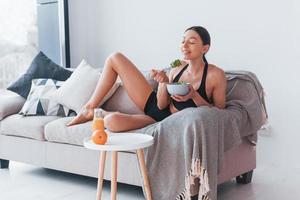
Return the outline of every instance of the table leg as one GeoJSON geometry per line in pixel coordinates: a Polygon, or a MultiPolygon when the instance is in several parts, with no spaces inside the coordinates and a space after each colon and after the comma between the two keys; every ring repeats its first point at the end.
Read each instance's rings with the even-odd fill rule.
{"type": "Polygon", "coordinates": [[[143,183],[145,188],[146,196],[147,200],[152,200],[151,190],[149,181],[146,167],[145,162],[144,154],[144,150],[142,149],[138,149],[137,152],[138,159],[142,175],[143,179],[143,183]]]}
{"type": "Polygon", "coordinates": [[[118,152],[116,151],[112,151],[112,158],[111,175],[111,200],[116,200],[117,190],[117,164],[118,152]]]}
{"type": "Polygon", "coordinates": [[[106,151],[101,151],[100,156],[99,167],[98,176],[97,193],[96,200],[101,200],[101,196],[103,185],[103,181],[105,165],[106,155],[106,151]]]}

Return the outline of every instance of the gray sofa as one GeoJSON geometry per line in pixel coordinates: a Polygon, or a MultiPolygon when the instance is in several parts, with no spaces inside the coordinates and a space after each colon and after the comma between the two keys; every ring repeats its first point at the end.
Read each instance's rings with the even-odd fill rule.
{"type": "MultiPolygon", "coordinates": [[[[99,152],[89,150],[82,146],[83,138],[91,135],[91,122],[86,123],[70,127],[66,127],[66,123],[70,120],[70,117],[63,118],[50,116],[38,116],[24,117],[18,114],[25,100],[21,97],[13,93],[3,89],[0,94],[0,168],[9,168],[9,161],[16,161],[56,170],[93,177],[97,177],[98,167],[99,152]]],[[[238,183],[247,183],[251,182],[252,173],[256,166],[256,147],[245,138],[241,144],[225,152],[223,167],[221,172],[218,176],[218,183],[222,183],[236,177],[238,183]]],[[[122,152],[119,154],[118,171],[118,182],[139,186],[142,184],[136,154],[133,152],[122,152]]],[[[104,104],[104,108],[108,110],[118,110],[125,113],[142,113],[130,99],[122,86],[121,86],[111,98],[104,104]]],[[[109,153],[106,165],[104,178],[110,181],[110,155],[109,153]]],[[[248,84],[251,90],[255,90],[254,85],[248,84]]]]}

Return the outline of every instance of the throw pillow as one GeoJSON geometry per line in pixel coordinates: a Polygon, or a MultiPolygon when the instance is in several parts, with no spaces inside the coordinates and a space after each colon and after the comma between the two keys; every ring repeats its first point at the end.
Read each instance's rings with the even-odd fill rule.
{"type": "Polygon", "coordinates": [[[31,83],[32,79],[43,78],[56,79],[54,80],[64,81],[69,78],[72,73],[72,72],[56,64],[47,57],[44,53],[40,52],[39,52],[37,56],[35,57],[30,66],[24,74],[15,82],[10,85],[7,89],[18,94],[26,99],[30,91],[31,87],[31,83]]]}
{"type": "Polygon", "coordinates": [[[56,102],[50,100],[50,98],[51,94],[55,91],[60,87],[61,87],[64,82],[65,81],[59,81],[51,79],[34,79],[32,80],[31,89],[27,99],[20,112],[20,114],[24,115],[25,116],[40,115],[55,116],[61,116],[63,117],[72,115],[72,111],[75,115],[74,111],[71,110],[61,105],[56,102]]]}
{"type": "MultiPolygon", "coordinates": [[[[82,107],[85,105],[92,95],[95,89],[101,74],[101,69],[92,67],[84,60],[83,60],[75,70],[71,76],[64,84],[64,85],[55,92],[53,94],[51,97],[52,100],[57,102],[73,110],[77,113],[79,113],[82,107]]],[[[118,82],[113,85],[113,87],[104,98],[100,104],[100,106],[107,100],[112,96],[119,86],[121,84],[118,82]]]]}

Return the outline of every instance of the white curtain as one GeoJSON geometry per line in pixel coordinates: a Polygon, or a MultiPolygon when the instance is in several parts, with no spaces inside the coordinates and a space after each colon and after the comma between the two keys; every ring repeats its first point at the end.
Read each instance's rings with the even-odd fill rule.
{"type": "Polygon", "coordinates": [[[36,0],[1,0],[0,3],[0,88],[5,88],[19,76],[27,69],[30,63],[37,52],[37,23],[36,4],[36,0]]]}

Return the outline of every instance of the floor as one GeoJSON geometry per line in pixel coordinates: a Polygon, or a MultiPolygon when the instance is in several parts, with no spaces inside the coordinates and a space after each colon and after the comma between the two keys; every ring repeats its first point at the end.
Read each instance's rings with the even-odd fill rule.
{"type": "MultiPolygon", "coordinates": [[[[33,166],[15,162],[12,162],[9,169],[0,170],[0,200],[14,200],[18,199],[27,200],[80,200],[95,199],[96,195],[97,179],[62,172],[48,169],[40,168],[33,166]]],[[[118,199],[123,200],[139,200],[144,199],[141,188],[123,184],[118,184],[118,199]]],[[[110,199],[110,181],[105,181],[104,183],[103,200],[110,199]]]]}
{"type": "MultiPolygon", "coordinates": [[[[33,166],[15,162],[10,162],[10,169],[4,169],[0,170],[0,200],[14,200],[18,199],[27,200],[80,200],[95,199],[96,191],[96,186],[97,180],[95,179],[47,169],[40,168],[33,166]]],[[[263,156],[267,151],[268,138],[260,135],[260,143],[262,148],[258,148],[257,169],[254,171],[252,183],[247,185],[237,185],[234,180],[220,185],[218,191],[218,200],[283,200],[296,200],[300,195],[300,191],[298,188],[300,184],[300,168],[294,165],[289,165],[289,167],[285,167],[268,159],[268,156],[263,156]]],[[[118,200],[140,200],[144,199],[141,188],[118,183],[118,200]]],[[[104,185],[103,200],[110,199],[110,182],[106,181],[104,185]]]]}

